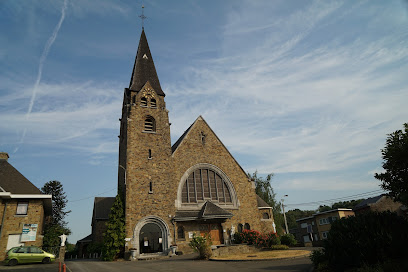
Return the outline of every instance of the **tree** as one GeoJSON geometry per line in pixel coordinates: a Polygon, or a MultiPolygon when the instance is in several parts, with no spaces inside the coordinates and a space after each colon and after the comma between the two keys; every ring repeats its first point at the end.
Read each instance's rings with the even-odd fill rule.
{"type": "Polygon", "coordinates": [[[390,193],[387,193],[397,201],[402,203],[406,206],[408,206],[408,123],[404,123],[404,131],[398,130],[388,135],[384,149],[381,150],[382,154],[383,162],[382,166],[386,173],[375,174],[375,178],[382,181],[381,187],[390,193]]]}
{"type": "Polygon", "coordinates": [[[103,248],[102,253],[104,261],[112,261],[119,257],[120,254],[123,254],[125,245],[125,217],[123,203],[121,198],[119,194],[115,198],[114,204],[112,206],[111,210],[107,224],[107,229],[104,235],[103,248]]]}
{"type": "Polygon", "coordinates": [[[307,210],[293,209],[295,210],[290,210],[286,212],[286,216],[288,225],[288,228],[291,229],[298,228],[298,224],[297,224],[296,220],[299,219],[311,216],[315,213],[317,212],[313,210],[307,210]]]}
{"type": "Polygon", "coordinates": [[[48,181],[41,189],[42,194],[48,194],[52,195],[52,209],[53,215],[45,220],[44,229],[43,247],[56,247],[60,245],[60,240],[59,236],[63,234],[68,235],[71,233],[70,229],[66,227],[67,224],[64,220],[66,215],[72,211],[66,211],[66,207],[68,200],[66,199],[66,195],[63,189],[63,185],[58,181],[48,181]]]}
{"type": "Polygon", "coordinates": [[[278,234],[283,234],[284,222],[283,215],[281,211],[281,206],[280,202],[276,201],[275,196],[276,198],[276,192],[275,194],[271,185],[271,181],[273,176],[273,173],[267,175],[266,179],[257,176],[257,170],[252,175],[248,172],[248,177],[255,182],[255,190],[257,195],[263,199],[266,203],[272,207],[273,214],[276,227],[278,234]]]}

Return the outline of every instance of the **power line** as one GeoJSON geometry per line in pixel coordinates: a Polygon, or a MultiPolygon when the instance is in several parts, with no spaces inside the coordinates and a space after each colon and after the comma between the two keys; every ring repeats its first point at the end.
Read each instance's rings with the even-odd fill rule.
{"type": "Polygon", "coordinates": [[[332,199],[324,200],[309,202],[302,203],[288,204],[284,205],[287,206],[292,206],[290,207],[297,206],[306,206],[322,204],[327,204],[342,201],[346,201],[353,200],[357,198],[364,198],[377,195],[384,192],[384,190],[380,189],[381,190],[377,190],[363,193],[347,196],[332,199]]]}
{"type": "Polygon", "coordinates": [[[71,202],[71,203],[85,200],[96,197],[97,196],[110,192],[116,189],[116,187],[114,187],[108,190],[97,194],[92,196],[87,197],[80,199],[68,201],[70,202],[71,202]]]}

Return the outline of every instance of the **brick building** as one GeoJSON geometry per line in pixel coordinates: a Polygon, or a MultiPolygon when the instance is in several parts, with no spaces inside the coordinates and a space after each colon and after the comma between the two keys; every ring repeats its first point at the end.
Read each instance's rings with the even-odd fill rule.
{"type": "Polygon", "coordinates": [[[274,231],[272,209],[255,194],[255,185],[207,123],[202,116],[198,117],[175,143],[171,146],[170,133],[170,124],[165,101],[165,94],[161,87],[145,34],[143,29],[141,36],[134,65],[129,88],[125,88],[120,123],[118,181],[118,191],[123,197],[125,205],[126,235],[127,239],[126,250],[136,249],[138,256],[142,254],[168,254],[171,244],[177,244],[179,251],[188,252],[192,250],[187,246],[193,235],[211,234],[213,245],[228,244],[231,240],[231,234],[242,229],[253,229],[265,232],[274,231]]]}
{"type": "Polygon", "coordinates": [[[0,234],[0,260],[4,260],[7,250],[13,247],[21,245],[29,245],[42,246],[43,242],[43,229],[45,217],[52,214],[52,196],[41,194],[40,190],[36,187],[8,162],[9,155],[1,151],[0,156],[0,234]]]}

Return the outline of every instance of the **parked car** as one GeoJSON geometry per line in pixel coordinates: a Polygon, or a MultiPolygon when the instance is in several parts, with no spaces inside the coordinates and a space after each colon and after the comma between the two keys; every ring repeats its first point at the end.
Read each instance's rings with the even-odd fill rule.
{"type": "Polygon", "coordinates": [[[44,251],[41,249],[35,246],[22,246],[18,247],[14,247],[9,250],[6,255],[5,263],[11,266],[15,265],[19,263],[36,263],[34,262],[50,263],[55,260],[55,255],[44,251]]]}

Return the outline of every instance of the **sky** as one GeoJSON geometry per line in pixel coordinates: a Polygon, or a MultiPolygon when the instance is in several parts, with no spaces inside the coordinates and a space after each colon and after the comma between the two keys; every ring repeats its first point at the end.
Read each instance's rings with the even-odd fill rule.
{"type": "Polygon", "coordinates": [[[388,134],[402,128],[408,119],[408,2],[401,0],[379,1],[318,1],[276,0],[172,1],[70,0],[1,0],[0,6],[0,151],[9,153],[9,162],[40,189],[49,180],[58,180],[63,184],[68,200],[68,209],[72,211],[66,219],[72,232],[68,240],[72,243],[90,234],[94,196],[115,196],[117,187],[119,122],[124,88],[128,87],[142,27],[140,16],[144,4],[144,27],[169,112],[173,144],[200,114],[204,118],[245,171],[263,176],[274,173],[271,184],[278,200],[285,198],[286,209],[315,209],[321,204],[382,194],[379,181],[374,178],[374,173],[382,172],[381,150],[388,134]]]}

